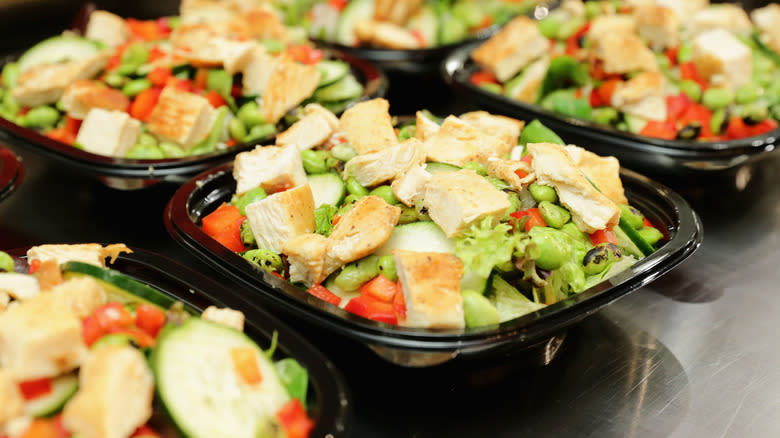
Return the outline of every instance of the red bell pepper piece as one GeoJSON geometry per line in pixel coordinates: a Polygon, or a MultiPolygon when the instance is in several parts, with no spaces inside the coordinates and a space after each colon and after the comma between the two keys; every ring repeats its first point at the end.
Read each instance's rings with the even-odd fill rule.
{"type": "Polygon", "coordinates": [[[415,29],[410,32],[413,37],[415,38],[418,43],[420,47],[425,47],[426,43],[424,35],[420,31],[415,29]]]}
{"type": "Polygon", "coordinates": [[[137,305],[135,310],[136,314],[136,326],[151,336],[156,337],[166,320],[166,315],[161,309],[156,306],[149,304],[142,303],[137,305]]]}
{"type": "Polygon", "coordinates": [[[339,11],[341,11],[346,7],[349,2],[349,0],[328,0],[328,5],[339,11]]]}
{"type": "Polygon", "coordinates": [[[242,242],[240,236],[240,225],[246,218],[240,214],[238,207],[223,202],[216,210],[203,218],[202,223],[202,229],[205,233],[219,242],[223,245],[235,252],[245,251],[245,247],[242,242]]]}
{"type": "Polygon", "coordinates": [[[700,104],[692,103],[679,118],[679,122],[681,126],[685,126],[693,122],[698,122],[701,126],[700,137],[707,138],[711,136],[712,134],[710,127],[710,123],[713,113],[707,108],[700,104]]]}
{"type": "Polygon", "coordinates": [[[165,37],[164,31],[163,33],[155,20],[139,20],[131,18],[124,20],[128,26],[133,37],[145,41],[152,41],[161,39],[165,37]]]}
{"type": "Polygon", "coordinates": [[[18,386],[25,400],[30,400],[38,398],[51,393],[52,389],[52,383],[51,378],[47,377],[43,378],[24,381],[19,383],[18,386]]]}
{"type": "Polygon", "coordinates": [[[525,154],[527,155],[522,156],[520,160],[530,165],[532,164],[532,161],[533,157],[529,154],[525,154]]]}
{"type": "Polygon", "coordinates": [[[691,80],[697,82],[701,86],[702,90],[706,89],[708,84],[706,80],[700,76],[696,67],[693,62],[689,61],[689,62],[680,63],[679,67],[680,71],[680,75],[681,79],[686,80],[691,80]]]}
{"type": "Polygon", "coordinates": [[[306,44],[302,44],[300,45],[294,45],[287,48],[286,51],[292,58],[304,64],[310,64],[308,65],[317,64],[323,58],[324,54],[322,50],[317,49],[310,45],[306,44]]]}
{"type": "Polygon", "coordinates": [[[671,140],[676,138],[677,133],[676,128],[673,122],[662,121],[656,121],[650,120],[643,128],[640,132],[641,135],[656,138],[671,140]]]}
{"type": "Polygon", "coordinates": [[[296,397],[289,401],[277,412],[276,417],[284,430],[286,438],[307,438],[311,430],[314,426],[314,422],[309,418],[301,403],[296,397]]]}
{"type": "Polygon", "coordinates": [[[82,337],[84,341],[85,345],[90,346],[106,333],[100,327],[98,320],[94,315],[90,315],[82,321],[82,337]]]}
{"type": "Polygon", "coordinates": [[[602,85],[597,88],[597,92],[600,100],[603,104],[607,105],[611,105],[612,97],[618,85],[624,81],[617,79],[607,79],[602,85]]]}
{"type": "Polygon", "coordinates": [[[393,298],[392,303],[393,308],[396,314],[398,319],[402,320],[406,318],[406,311],[405,298],[400,280],[397,284],[396,292],[393,298]]]}
{"type": "Polygon", "coordinates": [[[158,86],[164,86],[167,82],[169,78],[174,77],[171,69],[167,67],[155,67],[147,76],[147,78],[153,85],[158,86]]]}
{"type": "Polygon", "coordinates": [[[533,207],[526,210],[514,212],[510,214],[510,216],[519,219],[525,216],[529,216],[529,218],[525,225],[525,230],[530,231],[533,227],[537,226],[541,226],[546,227],[547,225],[540,213],[538,208],[533,207]]]}
{"type": "Polygon", "coordinates": [[[383,302],[391,303],[397,291],[397,284],[381,274],[373,279],[365,283],[359,288],[359,292],[363,295],[367,295],[377,299],[383,302]]]}
{"type": "Polygon", "coordinates": [[[131,326],[136,322],[134,317],[120,302],[109,302],[97,308],[93,313],[100,327],[103,332],[109,332],[116,329],[126,328],[131,326]]]}
{"type": "Polygon", "coordinates": [[[150,335],[144,331],[138,328],[133,327],[123,328],[119,327],[109,331],[108,333],[113,334],[118,334],[125,335],[133,339],[138,346],[145,348],[154,346],[156,342],[154,338],[150,335]]]}
{"type": "Polygon", "coordinates": [[[598,230],[590,234],[590,239],[593,245],[597,245],[601,243],[608,242],[613,244],[617,244],[617,240],[616,235],[613,230],[609,229],[605,229],[601,230],[598,230]]]}
{"type": "Polygon", "coordinates": [[[667,111],[667,120],[674,122],[678,120],[691,106],[694,102],[684,93],[679,93],[681,94],[668,96],[666,97],[667,111]]]}
{"type": "Polygon", "coordinates": [[[325,301],[334,305],[338,306],[341,301],[341,297],[334,294],[325,287],[319,284],[315,284],[307,289],[307,293],[308,293],[325,301]]]}
{"type": "Polygon", "coordinates": [[[477,86],[488,83],[500,84],[496,76],[491,73],[487,71],[479,71],[472,74],[469,79],[471,83],[477,86]]]}
{"type": "Polygon", "coordinates": [[[664,53],[665,56],[669,59],[671,67],[677,65],[678,60],[679,46],[676,47],[668,48],[667,48],[664,53]]]}
{"type": "Polygon", "coordinates": [[[147,425],[142,425],[135,430],[131,436],[131,437],[146,437],[144,438],[153,437],[160,437],[160,434],[149,426],[147,425]]]}
{"type": "Polygon", "coordinates": [[[144,121],[147,121],[159,99],[162,89],[158,87],[153,87],[140,92],[131,103],[129,109],[129,113],[133,118],[144,121]]]}
{"type": "Polygon", "coordinates": [[[212,107],[217,108],[227,105],[227,101],[217,92],[213,90],[206,93],[205,98],[208,100],[212,107]]]}
{"type": "Polygon", "coordinates": [[[61,436],[53,420],[42,418],[34,419],[22,436],[22,438],[58,438],[61,436]]]}
{"type": "Polygon", "coordinates": [[[351,299],[345,307],[347,311],[371,320],[397,325],[397,317],[392,304],[383,302],[369,295],[361,295],[351,299]]]}
{"type": "Polygon", "coordinates": [[[528,172],[525,171],[521,169],[517,169],[513,172],[519,177],[517,178],[525,178],[527,175],[528,177],[528,172]]]}
{"type": "Polygon", "coordinates": [[[205,90],[207,85],[208,75],[208,69],[200,68],[196,71],[192,85],[194,90],[205,90]]]}

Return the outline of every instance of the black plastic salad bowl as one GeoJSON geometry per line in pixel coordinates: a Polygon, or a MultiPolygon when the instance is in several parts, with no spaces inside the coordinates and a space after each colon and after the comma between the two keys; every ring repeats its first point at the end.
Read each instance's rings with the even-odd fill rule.
{"type": "Polygon", "coordinates": [[[655,252],[620,274],[574,296],[530,314],[497,325],[457,330],[439,330],[417,329],[392,326],[359,317],[315,297],[277,277],[257,268],[204,233],[200,227],[201,219],[231,197],[235,190],[235,181],[232,176],[232,165],[227,164],[200,174],[180,187],[168,204],[164,216],[167,230],[176,241],[236,281],[252,289],[253,294],[242,297],[248,302],[266,303],[293,319],[365,344],[386,360],[405,366],[429,366],[448,361],[458,356],[476,357],[509,350],[517,352],[554,338],[565,328],[615,300],[661,276],[692,254],[702,242],[702,225],[697,215],[679,194],[632,171],[623,170],[621,174],[629,202],[643,212],[656,227],[666,232],[669,240],[655,252]]]}
{"type": "MultiPolygon", "coordinates": [[[[308,342],[259,306],[236,302],[235,296],[227,292],[225,287],[163,256],[150,252],[133,248],[133,253],[121,255],[108,267],[132,279],[153,287],[163,297],[152,301],[181,301],[186,308],[199,313],[209,306],[240,308],[246,314],[245,333],[265,351],[273,343],[272,338],[277,337],[278,342],[274,355],[274,360],[290,357],[295,359],[308,371],[309,385],[307,400],[309,415],[316,422],[309,436],[313,437],[334,436],[347,436],[351,412],[350,397],[343,378],[331,362],[308,342]]],[[[164,415],[156,410],[151,423],[167,437],[169,431],[175,435],[174,428],[169,427],[164,415]]],[[[27,266],[26,255],[28,247],[5,251],[14,258],[18,270],[27,266]]]]}
{"type": "Polygon", "coordinates": [[[713,174],[736,168],[758,160],[776,149],[780,133],[779,127],[763,135],[736,140],[712,142],[658,139],[631,133],[577,118],[564,116],[544,109],[539,106],[518,101],[483,89],[470,82],[471,75],[478,70],[478,66],[469,58],[471,53],[480,43],[471,43],[453,51],[441,65],[441,72],[448,84],[458,92],[479,104],[499,113],[526,120],[537,119],[560,135],[567,142],[581,145],[600,155],[617,157],[623,166],[659,175],[680,174],[713,174]]]}
{"type": "Polygon", "coordinates": [[[0,201],[8,197],[23,180],[24,170],[20,158],[7,148],[0,147],[0,201]]]}

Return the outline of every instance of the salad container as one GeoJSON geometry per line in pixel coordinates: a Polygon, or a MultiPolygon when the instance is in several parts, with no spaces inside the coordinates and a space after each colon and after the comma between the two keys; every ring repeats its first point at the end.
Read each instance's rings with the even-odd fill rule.
{"type": "Polygon", "coordinates": [[[8,197],[23,180],[24,170],[21,160],[18,156],[8,149],[4,147],[0,147],[0,201],[8,197]]]}
{"type": "Polygon", "coordinates": [[[268,272],[259,269],[206,234],[199,226],[202,218],[230,199],[236,188],[230,163],[198,175],[180,187],[166,207],[164,219],[167,230],[176,241],[214,267],[251,290],[247,300],[266,303],[291,318],[321,330],[352,339],[364,344],[388,361],[405,366],[432,366],[459,357],[480,357],[508,351],[521,352],[531,347],[540,346],[546,350],[558,344],[565,328],[615,300],[661,276],[692,254],[702,242],[702,226],[698,217],[685,200],[671,190],[636,173],[623,169],[621,175],[629,202],[645,214],[652,223],[668,235],[668,240],[653,253],[622,272],[582,292],[536,311],[498,325],[460,329],[431,330],[391,326],[362,318],[317,298],[268,272]]]}
{"type": "MultiPolygon", "coordinates": [[[[124,277],[106,277],[103,281],[112,281],[111,287],[119,282],[136,281],[152,287],[158,296],[145,295],[141,298],[156,303],[166,303],[181,302],[186,310],[198,314],[210,306],[240,308],[246,315],[244,332],[265,351],[276,342],[273,359],[293,358],[308,371],[309,385],[307,400],[308,413],[315,423],[309,435],[313,437],[334,436],[347,436],[351,413],[350,398],[345,382],[332,363],[308,342],[258,305],[250,304],[236,300],[236,295],[229,293],[227,288],[163,256],[134,248],[132,253],[121,255],[108,265],[109,270],[120,272],[124,277]]],[[[177,436],[161,406],[156,405],[150,424],[167,436],[169,431],[177,436]]],[[[18,272],[26,272],[28,268],[26,255],[29,248],[20,248],[6,251],[14,260],[18,272]]],[[[93,265],[81,263],[73,270],[87,274],[102,269],[93,265]]]]}

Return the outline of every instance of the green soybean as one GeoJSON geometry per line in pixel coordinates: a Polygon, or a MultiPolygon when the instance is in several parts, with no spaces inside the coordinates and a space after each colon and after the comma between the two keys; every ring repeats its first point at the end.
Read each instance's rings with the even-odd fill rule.
{"type": "Polygon", "coordinates": [[[581,231],[579,229],[573,222],[568,222],[561,227],[560,230],[571,237],[575,239],[575,240],[588,246],[592,245],[592,244],[588,235],[581,231]]]}
{"type": "Polygon", "coordinates": [[[407,125],[399,128],[398,139],[400,141],[404,141],[408,139],[416,137],[416,125],[407,125]]]}
{"type": "Polygon", "coordinates": [[[621,211],[621,218],[626,220],[631,227],[635,229],[641,229],[644,225],[645,216],[637,209],[632,206],[625,204],[618,204],[621,211]]]}
{"type": "Polygon", "coordinates": [[[503,94],[503,87],[499,84],[487,82],[479,84],[479,88],[480,88],[491,93],[498,94],[503,94]]]}
{"type": "Polygon", "coordinates": [[[613,263],[621,259],[622,257],[620,250],[616,245],[608,242],[604,242],[596,246],[587,252],[583,260],[583,269],[586,275],[595,275],[601,273],[613,263]]]}
{"type": "Polygon", "coordinates": [[[487,176],[487,170],[486,166],[478,162],[467,162],[461,167],[464,169],[470,169],[474,171],[478,174],[482,176],[487,176]]]}
{"type": "Polygon", "coordinates": [[[5,64],[2,70],[2,84],[7,88],[12,89],[16,87],[18,79],[20,72],[19,65],[14,62],[10,62],[5,64]]]}
{"type": "Polygon", "coordinates": [[[130,335],[124,334],[114,333],[110,333],[101,337],[95,342],[90,346],[90,350],[96,350],[103,347],[114,346],[129,346],[135,343],[134,339],[130,335]]]}
{"type": "Polygon", "coordinates": [[[400,203],[393,193],[391,186],[387,185],[382,185],[375,188],[369,192],[369,195],[381,197],[386,202],[391,205],[396,205],[400,203]]]}
{"type": "Polygon", "coordinates": [[[535,261],[537,267],[546,270],[553,270],[558,268],[565,263],[569,256],[569,249],[551,234],[542,232],[540,233],[535,233],[531,238],[536,245],[539,251],[539,255],[535,261]]]}
{"type": "Polygon", "coordinates": [[[318,151],[308,150],[304,150],[300,152],[303,166],[307,174],[319,174],[327,172],[329,170],[325,162],[324,156],[318,151]]]}
{"type": "Polygon", "coordinates": [[[586,17],[590,20],[602,14],[602,9],[601,2],[597,1],[586,1],[585,4],[586,17]]]}
{"type": "Polygon", "coordinates": [[[273,251],[266,249],[255,249],[247,251],[243,255],[243,257],[263,269],[270,272],[276,272],[281,273],[283,269],[283,265],[281,257],[273,251]]]}
{"type": "Polygon", "coordinates": [[[735,94],[735,99],[736,103],[741,104],[745,104],[753,102],[757,100],[760,96],[761,90],[756,84],[752,83],[747,83],[742,86],[738,88],[735,94]]]}
{"type": "Polygon", "coordinates": [[[141,133],[138,137],[136,142],[137,144],[148,145],[157,145],[157,141],[154,136],[151,135],[147,133],[141,133]]]}
{"type": "Polygon", "coordinates": [[[144,78],[132,80],[125,84],[122,88],[122,93],[130,97],[134,97],[152,86],[151,82],[147,79],[144,78]]]}
{"type": "Polygon", "coordinates": [[[757,101],[740,106],[737,109],[737,114],[741,117],[753,123],[757,123],[762,121],[769,116],[769,109],[765,102],[757,101]]]}
{"type": "Polygon", "coordinates": [[[136,73],[137,69],[148,61],[149,52],[143,44],[135,43],[129,46],[123,53],[117,72],[121,75],[130,75],[136,73]]]}
{"type": "Polygon", "coordinates": [[[252,231],[249,221],[245,220],[239,226],[240,233],[240,237],[243,244],[248,247],[253,247],[257,245],[256,240],[252,231]]]}
{"type": "Polygon", "coordinates": [[[165,154],[159,147],[155,145],[141,144],[136,144],[127,152],[126,157],[136,159],[161,159],[165,158],[165,154]]]}
{"type": "Polygon", "coordinates": [[[231,93],[233,80],[231,75],[222,69],[213,69],[208,71],[206,88],[208,90],[215,91],[224,98],[230,97],[231,93]]]}
{"type": "Polygon", "coordinates": [[[345,214],[353,208],[355,203],[359,200],[359,197],[353,194],[348,194],[345,198],[342,205],[335,214],[340,216],[345,214]]]}
{"type": "Polygon", "coordinates": [[[178,158],[186,156],[186,151],[181,147],[175,143],[167,142],[161,142],[158,146],[163,152],[167,158],[178,158]]]}
{"type": "Polygon", "coordinates": [[[121,88],[129,81],[126,77],[119,74],[115,72],[111,72],[106,74],[103,78],[103,82],[104,82],[111,87],[117,89],[121,88]]]}
{"type": "Polygon", "coordinates": [[[353,147],[347,143],[342,143],[334,146],[330,151],[333,157],[337,158],[341,161],[346,162],[355,157],[357,153],[353,147]]]}
{"type": "Polygon", "coordinates": [[[27,127],[42,128],[50,127],[54,126],[60,117],[60,113],[56,109],[49,106],[39,106],[31,109],[23,118],[23,125],[27,127]]]}
{"type": "Polygon", "coordinates": [[[707,107],[713,110],[715,110],[727,107],[734,99],[733,93],[729,90],[725,88],[709,88],[702,94],[702,103],[707,107]]]}
{"type": "Polygon", "coordinates": [[[377,264],[379,273],[383,275],[392,281],[396,282],[398,277],[397,274],[393,255],[386,255],[379,258],[377,264]]]}
{"type": "Polygon", "coordinates": [[[538,28],[541,33],[547,38],[556,38],[562,25],[562,22],[554,17],[548,17],[543,19],[538,22],[538,28]]]}
{"type": "Polygon", "coordinates": [[[500,323],[500,316],[495,306],[491,303],[489,299],[480,293],[472,290],[463,290],[461,293],[463,301],[464,318],[467,327],[477,327],[496,324],[500,323]]]}
{"type": "Polygon", "coordinates": [[[585,23],[584,17],[574,17],[567,20],[561,24],[556,35],[557,39],[561,40],[565,40],[570,37],[574,35],[585,23]]]}
{"type": "Polygon", "coordinates": [[[232,138],[239,142],[243,142],[247,136],[248,132],[246,127],[239,117],[233,117],[228,124],[228,131],[231,137],[232,138]]]}
{"type": "Polygon", "coordinates": [[[682,42],[680,45],[677,56],[678,63],[683,63],[691,61],[693,58],[693,45],[689,42],[682,42]]]}
{"type": "Polygon", "coordinates": [[[507,190],[512,188],[512,186],[505,181],[501,179],[489,176],[484,177],[496,188],[499,190],[507,190]]]}
{"type": "Polygon", "coordinates": [[[334,279],[336,286],[345,291],[353,291],[358,289],[361,285],[375,277],[379,274],[378,262],[379,256],[372,255],[364,258],[356,262],[346,265],[338,275],[334,279]]]}
{"type": "Polygon", "coordinates": [[[353,177],[349,177],[346,181],[346,188],[349,193],[354,195],[358,197],[362,197],[368,195],[369,191],[364,187],[353,177]]]}
{"type": "Polygon", "coordinates": [[[712,116],[710,120],[710,128],[713,134],[718,134],[722,132],[726,123],[727,112],[728,111],[724,108],[714,111],[712,116]]]}
{"type": "Polygon", "coordinates": [[[594,108],[592,113],[593,119],[596,123],[608,125],[612,124],[612,122],[618,119],[619,115],[618,111],[614,108],[610,107],[602,107],[600,108],[594,108]]]}
{"type": "Polygon", "coordinates": [[[398,223],[401,224],[405,224],[415,222],[419,220],[417,208],[416,210],[414,207],[409,207],[402,205],[401,208],[401,212],[398,223]]]}
{"type": "Polygon", "coordinates": [[[263,199],[267,197],[266,191],[261,187],[257,187],[246,192],[239,197],[233,204],[233,205],[237,207],[242,215],[246,216],[245,208],[250,204],[263,199]]]}
{"type": "Polygon", "coordinates": [[[686,94],[692,101],[697,102],[701,99],[702,95],[702,89],[700,85],[696,82],[692,80],[687,79],[680,82],[679,87],[681,92],[686,94]]]}
{"type": "Polygon", "coordinates": [[[650,245],[654,245],[664,237],[661,231],[653,227],[645,227],[637,231],[644,241],[650,245]]]}
{"type": "Polygon", "coordinates": [[[12,257],[8,254],[6,252],[0,251],[0,271],[14,272],[14,261],[12,257]]]}
{"type": "Polygon", "coordinates": [[[266,139],[267,138],[276,132],[276,127],[271,124],[261,124],[252,127],[249,131],[248,135],[244,139],[245,142],[249,142],[266,139]]]}
{"type": "Polygon", "coordinates": [[[558,198],[556,192],[554,188],[549,186],[535,183],[533,183],[528,186],[528,189],[534,199],[538,202],[546,201],[551,202],[556,202],[558,198]]]}
{"type": "Polygon", "coordinates": [[[549,226],[553,228],[559,229],[568,222],[570,221],[571,215],[568,210],[549,201],[541,201],[538,206],[540,214],[547,224],[549,226]]]}
{"type": "Polygon", "coordinates": [[[237,117],[241,120],[248,129],[250,129],[258,125],[265,123],[265,121],[261,114],[260,114],[258,105],[256,101],[251,101],[246,103],[240,107],[237,113],[237,117]]]}

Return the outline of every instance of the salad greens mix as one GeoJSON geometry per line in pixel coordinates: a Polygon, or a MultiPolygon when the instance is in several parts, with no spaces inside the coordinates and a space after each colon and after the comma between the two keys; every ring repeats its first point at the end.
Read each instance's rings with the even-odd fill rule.
{"type": "Polygon", "coordinates": [[[362,96],[363,87],[345,62],[327,58],[325,53],[309,44],[304,33],[284,25],[282,12],[270,5],[223,1],[185,1],[181,5],[180,15],[150,20],[125,19],[101,9],[92,13],[83,36],[67,32],[40,42],[25,52],[17,61],[4,64],[0,89],[0,116],[22,126],[35,129],[51,138],[97,154],[140,159],[176,158],[224,150],[238,144],[255,143],[272,136],[291,111],[295,111],[307,103],[317,102],[338,113],[362,96]]]}
{"type": "Polygon", "coordinates": [[[0,252],[0,387],[3,391],[3,404],[0,410],[0,436],[5,438],[116,437],[159,437],[164,429],[171,429],[156,416],[152,420],[153,404],[160,404],[183,437],[307,437],[314,424],[306,411],[309,374],[294,358],[274,359],[275,339],[265,352],[243,332],[244,316],[240,311],[210,306],[201,314],[147,285],[103,266],[105,258],[131,251],[122,244],[109,245],[83,244],[79,245],[43,245],[29,249],[24,268],[5,252],[0,252]]]}
{"type": "Polygon", "coordinates": [[[425,111],[418,112],[415,121],[394,126],[385,100],[377,99],[357,104],[332,125],[315,122],[323,114],[306,116],[280,136],[276,146],[265,146],[237,155],[233,170],[238,189],[231,200],[202,218],[202,231],[257,266],[306,289],[309,293],[357,315],[389,324],[428,328],[459,328],[498,324],[568,298],[624,270],[651,253],[666,240],[665,233],[654,225],[624,197],[617,159],[597,155],[565,142],[536,120],[529,124],[480,111],[441,119],[425,111]],[[304,130],[317,141],[287,141],[293,131],[300,140],[304,130]],[[315,135],[314,127],[326,127],[315,135]]]}
{"type": "Polygon", "coordinates": [[[639,5],[635,2],[567,0],[539,21],[518,17],[471,54],[479,69],[469,77],[472,83],[486,90],[558,113],[646,136],[670,140],[724,141],[760,135],[777,128],[780,115],[780,44],[773,35],[780,16],[780,5],[774,4],[754,10],[749,16],[739,5],[660,1],[639,5]]]}

